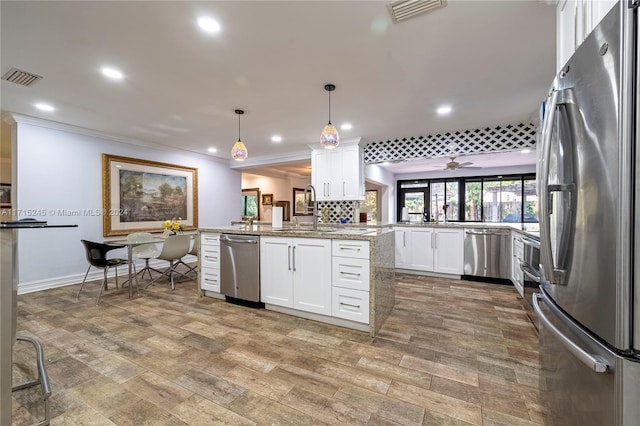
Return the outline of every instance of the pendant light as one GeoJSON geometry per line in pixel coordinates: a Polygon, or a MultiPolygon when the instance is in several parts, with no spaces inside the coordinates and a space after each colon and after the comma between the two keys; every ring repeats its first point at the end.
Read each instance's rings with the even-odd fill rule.
{"type": "Polygon", "coordinates": [[[336,128],[331,122],[331,112],[330,93],[335,90],[335,85],[331,84],[326,84],[324,88],[329,94],[329,119],[328,123],[324,128],[321,134],[320,138],[320,142],[322,146],[326,149],[332,149],[337,147],[339,143],[339,136],[338,132],[336,128]]]}
{"type": "Polygon", "coordinates": [[[234,160],[239,161],[244,161],[248,156],[248,152],[246,147],[241,140],[240,135],[240,117],[245,111],[238,109],[234,111],[238,116],[238,140],[233,146],[231,150],[231,155],[234,160]]]}

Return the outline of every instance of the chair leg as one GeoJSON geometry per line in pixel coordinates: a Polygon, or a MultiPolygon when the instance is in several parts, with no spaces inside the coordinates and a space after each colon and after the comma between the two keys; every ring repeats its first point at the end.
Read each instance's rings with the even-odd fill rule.
{"type": "Polygon", "coordinates": [[[103,280],[97,300],[96,305],[97,307],[99,304],[100,298],[104,288],[105,290],[107,287],[107,272],[108,268],[104,268],[104,276],[103,280]]]}
{"type": "Polygon", "coordinates": [[[115,273],[115,283],[116,289],[120,288],[118,286],[118,274],[117,265],[114,265],[115,273]]]}
{"type": "Polygon", "coordinates": [[[79,300],[79,297],[87,278],[89,271],[91,267],[91,265],[90,264],[85,274],[83,281],[79,290],[76,296],[76,300],[79,300]]]}

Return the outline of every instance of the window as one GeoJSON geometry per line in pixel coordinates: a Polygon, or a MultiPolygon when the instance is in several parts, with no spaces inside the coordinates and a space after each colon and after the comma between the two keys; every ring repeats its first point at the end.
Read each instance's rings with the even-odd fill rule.
{"type": "Polygon", "coordinates": [[[373,220],[377,220],[377,200],[378,190],[365,190],[365,198],[360,207],[360,213],[367,213],[367,221],[373,220]]]}
{"type": "Polygon", "coordinates": [[[482,221],[482,181],[473,181],[465,180],[464,206],[465,205],[464,217],[466,221],[482,221]]]}
{"type": "Polygon", "coordinates": [[[251,189],[242,189],[242,218],[248,218],[252,217],[259,220],[259,203],[260,191],[256,187],[251,189]]]}
{"type": "Polygon", "coordinates": [[[409,211],[423,212],[431,220],[435,220],[437,215],[438,221],[444,221],[445,215],[443,205],[447,205],[446,214],[447,221],[494,222],[538,222],[538,202],[535,175],[511,175],[507,176],[469,177],[443,180],[399,181],[398,186],[400,203],[398,210],[399,219],[402,205],[409,207],[409,211]],[[424,200],[428,200],[427,206],[424,205],[424,200]]]}

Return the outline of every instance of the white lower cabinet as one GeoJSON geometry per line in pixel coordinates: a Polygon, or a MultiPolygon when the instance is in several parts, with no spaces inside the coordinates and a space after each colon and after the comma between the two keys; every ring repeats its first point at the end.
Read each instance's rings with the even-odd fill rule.
{"type": "Polygon", "coordinates": [[[261,301],[265,303],[297,309],[303,311],[327,315],[331,315],[331,240],[325,239],[268,237],[261,237],[260,243],[261,281],[261,301]]]}
{"type": "Polygon", "coordinates": [[[335,285],[332,289],[333,302],[332,300],[332,313],[334,317],[346,319],[367,324],[369,323],[369,291],[356,290],[347,288],[335,287],[335,285]]]}
{"type": "Polygon", "coordinates": [[[440,273],[461,275],[463,274],[464,260],[463,241],[464,243],[464,231],[461,229],[443,228],[435,231],[434,238],[434,248],[433,252],[434,256],[434,272],[440,273]]]}
{"type": "Polygon", "coordinates": [[[396,268],[424,271],[433,271],[434,266],[433,251],[433,228],[424,228],[417,227],[413,228],[395,228],[396,256],[396,268]]]}
{"type": "Polygon", "coordinates": [[[220,289],[220,235],[212,233],[200,232],[200,247],[198,255],[199,259],[199,277],[200,289],[219,293],[220,289]]]}
{"type": "Polygon", "coordinates": [[[464,234],[462,229],[425,227],[400,227],[394,228],[395,234],[396,256],[395,267],[401,269],[441,273],[446,274],[462,275],[464,263],[463,248],[464,234]]]}
{"type": "Polygon", "coordinates": [[[332,240],[332,256],[332,316],[367,324],[369,323],[370,273],[370,247],[368,241],[332,240]]]}

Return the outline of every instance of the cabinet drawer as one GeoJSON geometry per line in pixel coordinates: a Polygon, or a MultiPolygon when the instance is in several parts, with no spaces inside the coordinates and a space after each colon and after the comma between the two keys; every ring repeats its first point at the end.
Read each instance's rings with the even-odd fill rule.
{"type": "Polygon", "coordinates": [[[332,287],[332,316],[350,320],[367,324],[369,323],[369,292],[365,291],[348,289],[337,287],[332,287]]]}
{"type": "Polygon", "coordinates": [[[332,255],[336,256],[369,259],[369,241],[345,240],[332,240],[332,255]]]}
{"type": "Polygon", "coordinates": [[[219,269],[220,265],[220,247],[202,246],[200,256],[201,267],[206,268],[214,268],[219,269]]]}
{"type": "Polygon", "coordinates": [[[220,293],[220,283],[219,270],[211,268],[201,268],[200,273],[200,286],[202,290],[214,291],[220,293]]]}
{"type": "Polygon", "coordinates": [[[201,233],[201,246],[220,246],[220,234],[201,233]]]}
{"type": "Polygon", "coordinates": [[[365,259],[341,257],[332,257],[332,285],[335,286],[365,291],[369,291],[369,260],[365,259]]]}

